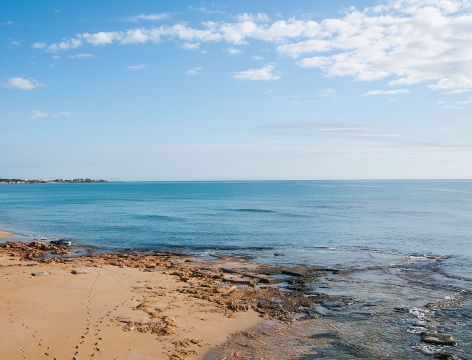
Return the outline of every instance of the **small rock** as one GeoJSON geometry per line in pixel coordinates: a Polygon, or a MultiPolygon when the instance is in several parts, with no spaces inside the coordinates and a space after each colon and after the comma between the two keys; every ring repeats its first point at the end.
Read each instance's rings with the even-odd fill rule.
{"type": "Polygon", "coordinates": [[[75,269],[71,271],[71,274],[77,275],[82,274],[87,274],[88,272],[88,270],[84,269],[75,269]]]}
{"type": "Polygon", "coordinates": [[[277,256],[284,256],[284,254],[283,253],[279,253],[277,252],[272,255],[277,256]]]}
{"type": "Polygon", "coordinates": [[[42,271],[38,272],[32,272],[31,275],[34,276],[48,276],[50,275],[49,272],[45,271],[42,271]]]}
{"type": "Polygon", "coordinates": [[[432,344],[439,345],[456,346],[457,342],[455,341],[451,335],[445,334],[433,333],[423,332],[421,335],[421,340],[424,342],[432,344]]]}

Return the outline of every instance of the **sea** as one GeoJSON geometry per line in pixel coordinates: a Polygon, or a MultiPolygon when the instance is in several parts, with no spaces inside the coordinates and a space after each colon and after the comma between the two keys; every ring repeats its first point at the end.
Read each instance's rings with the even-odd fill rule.
{"type": "Polygon", "coordinates": [[[209,259],[222,255],[244,256],[256,262],[286,265],[300,264],[340,270],[315,279],[308,292],[347,296],[351,300],[348,306],[319,306],[318,312],[344,324],[351,324],[353,329],[346,338],[327,349],[307,348],[307,360],[313,353],[319,358],[351,359],[356,358],[424,358],[452,355],[465,359],[472,357],[472,180],[379,180],[375,181],[239,181],[197,182],[118,182],[79,184],[48,184],[0,185],[0,229],[13,232],[18,240],[44,239],[70,239],[83,251],[157,250],[187,253],[203,259],[209,259]],[[452,334],[458,346],[439,346],[422,342],[419,334],[426,331],[452,334]]]}

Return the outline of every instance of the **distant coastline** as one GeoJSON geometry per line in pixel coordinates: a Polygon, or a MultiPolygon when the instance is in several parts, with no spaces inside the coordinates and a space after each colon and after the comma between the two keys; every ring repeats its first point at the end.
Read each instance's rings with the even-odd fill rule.
{"type": "Polygon", "coordinates": [[[64,179],[44,180],[40,179],[40,180],[17,179],[0,179],[0,184],[51,184],[74,183],[106,183],[107,181],[103,179],[76,178],[74,179],[64,179]]]}

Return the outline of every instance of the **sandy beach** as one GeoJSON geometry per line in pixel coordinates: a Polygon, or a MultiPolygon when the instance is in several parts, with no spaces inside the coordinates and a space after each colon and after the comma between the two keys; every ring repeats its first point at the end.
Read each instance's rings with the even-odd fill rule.
{"type": "MultiPolygon", "coordinates": [[[[147,255],[130,253],[112,254],[100,254],[71,258],[60,257],[70,251],[46,243],[36,242],[29,244],[9,242],[0,245],[0,320],[4,324],[0,331],[0,359],[184,359],[221,358],[214,349],[225,342],[230,336],[255,327],[268,319],[273,319],[278,323],[288,323],[293,312],[301,306],[311,306],[304,296],[291,296],[289,301],[282,300],[284,296],[271,281],[270,273],[281,270],[251,263],[243,259],[225,258],[210,262],[198,261],[186,256],[166,254],[147,255]]],[[[295,273],[304,269],[292,269],[297,276],[303,275],[295,273]]]]}
{"type": "Polygon", "coordinates": [[[65,263],[40,263],[21,260],[16,257],[1,253],[0,258],[1,277],[0,284],[1,304],[0,308],[1,330],[0,359],[86,359],[90,358],[105,359],[165,359],[200,358],[209,349],[223,342],[231,334],[251,327],[261,321],[256,312],[250,310],[229,316],[216,306],[205,300],[198,300],[179,291],[183,284],[173,276],[160,272],[146,272],[136,268],[107,265],[89,266],[78,260],[65,263]],[[77,270],[78,274],[72,274],[72,270],[77,270]]]}

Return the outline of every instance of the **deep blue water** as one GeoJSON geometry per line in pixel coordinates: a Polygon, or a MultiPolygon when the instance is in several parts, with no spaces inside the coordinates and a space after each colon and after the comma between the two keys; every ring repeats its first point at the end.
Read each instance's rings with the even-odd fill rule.
{"type": "MultiPolygon", "coordinates": [[[[104,249],[153,249],[189,252],[201,256],[229,253],[248,255],[258,261],[280,263],[300,263],[341,268],[349,271],[319,279],[313,283],[312,291],[353,297],[353,304],[347,310],[330,311],[347,324],[353,319],[358,339],[352,341],[377,349],[377,343],[367,344],[363,337],[378,336],[381,340],[388,332],[393,351],[399,351],[399,358],[415,358],[424,352],[442,352],[442,348],[432,349],[419,341],[417,321],[426,319],[428,330],[452,333],[459,342],[458,348],[450,350],[466,358],[472,357],[472,218],[472,181],[261,181],[257,182],[121,182],[101,184],[68,184],[0,185],[0,229],[13,231],[18,239],[47,238],[68,238],[77,243],[104,249]],[[397,312],[399,306],[406,312],[397,312]]],[[[352,358],[341,348],[334,348],[330,358],[352,358]]]]}

